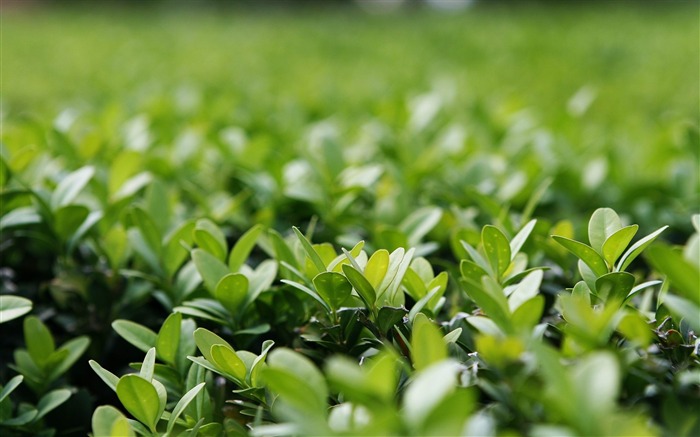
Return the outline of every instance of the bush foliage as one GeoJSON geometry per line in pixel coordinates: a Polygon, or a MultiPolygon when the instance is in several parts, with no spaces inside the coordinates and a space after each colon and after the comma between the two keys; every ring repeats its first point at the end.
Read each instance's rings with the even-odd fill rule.
{"type": "MultiPolygon", "coordinates": [[[[652,127],[637,113],[619,115],[625,103],[595,109],[596,98],[616,101],[605,93],[610,82],[543,88],[537,94],[562,105],[556,109],[518,104],[529,81],[516,82],[511,97],[465,94],[454,66],[480,55],[471,45],[490,44],[494,54],[514,53],[511,30],[504,30],[508,49],[457,30],[490,15],[492,24],[503,25],[505,11],[475,9],[473,15],[363,18],[351,25],[330,11],[324,24],[314,14],[293,16],[297,27],[282,29],[289,47],[303,48],[308,30],[329,38],[311,43],[303,69],[294,56],[282,56],[267,28],[284,20],[255,15],[231,28],[208,16],[194,16],[205,37],[179,48],[197,60],[204,45],[230,33],[254,48],[234,47],[247,63],[230,84],[221,77],[230,67],[221,49],[212,51],[212,65],[188,65],[194,83],[168,74],[122,96],[125,84],[150,67],[151,55],[137,55],[108,82],[103,73],[68,64],[45,82],[32,71],[20,79],[28,88],[8,93],[4,100],[0,186],[1,271],[0,430],[4,435],[184,436],[381,435],[575,436],[608,435],[700,435],[700,217],[698,213],[698,127],[685,95],[675,96],[669,112],[651,98],[645,107],[652,114],[666,114],[652,127]],[[384,24],[402,36],[418,22],[429,30],[416,47],[437,49],[451,33],[461,35],[439,81],[426,86],[376,60],[405,50],[389,41],[362,60],[356,57],[384,24]],[[385,66],[376,79],[351,71],[336,89],[324,75],[356,63],[385,66]],[[88,95],[80,81],[67,85],[89,101],[68,103],[58,83],[65,75],[95,80],[88,95]],[[256,76],[251,65],[262,52],[268,69],[256,76]],[[351,43],[337,29],[367,31],[351,43]],[[348,52],[328,60],[327,53],[345,47],[348,52]]],[[[55,37],[57,46],[101,47],[118,28],[106,17],[77,15],[77,33],[55,37]],[[89,17],[106,25],[101,31],[85,23],[89,17]],[[71,40],[81,31],[95,38],[71,40]]],[[[571,31],[570,61],[586,54],[590,27],[611,33],[609,18],[582,11],[588,24],[571,31]]],[[[166,51],[158,32],[173,32],[182,22],[160,16],[157,31],[139,22],[140,40],[166,51]]],[[[36,40],[18,25],[29,18],[12,14],[7,26],[28,37],[8,44],[17,56],[36,40]]],[[[637,30],[650,20],[682,13],[638,10],[624,25],[637,30]]],[[[628,63],[649,48],[641,36],[621,52],[628,63]]],[[[532,46],[547,42],[544,53],[563,46],[538,34],[536,25],[527,30],[532,46]]],[[[653,63],[631,86],[651,84],[662,67],[653,63]]],[[[49,28],[66,22],[67,12],[36,15],[49,28]]],[[[436,59],[425,53],[413,64],[422,76],[436,59]]],[[[608,68],[592,63],[588,74],[595,78],[608,68]]],[[[661,86],[648,92],[662,100],[670,94],[661,86]]],[[[44,46],[33,53],[44,62],[52,58],[44,46]]],[[[562,21],[558,26],[570,26],[571,16],[555,9],[562,21]]],[[[94,51],[93,63],[106,66],[103,52],[94,51]]],[[[167,65],[177,66],[167,51],[158,53],[167,65]]],[[[686,79],[684,66],[667,72],[686,79]]],[[[620,85],[617,96],[628,97],[630,88],[620,85]]],[[[544,66],[561,65],[542,54],[544,66]]],[[[545,71],[535,62],[526,74],[545,71]]],[[[7,68],[19,77],[14,59],[7,68]]]]}

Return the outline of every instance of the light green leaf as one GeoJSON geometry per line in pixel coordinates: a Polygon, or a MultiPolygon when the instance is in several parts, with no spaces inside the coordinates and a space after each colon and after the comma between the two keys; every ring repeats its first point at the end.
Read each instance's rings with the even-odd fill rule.
{"type": "Polygon", "coordinates": [[[63,206],[70,204],[88,183],[95,173],[94,167],[90,166],[85,166],[71,173],[60,181],[51,195],[50,202],[51,209],[54,211],[63,206]]]}
{"type": "Polygon", "coordinates": [[[51,354],[55,351],[55,345],[53,337],[51,333],[44,323],[38,318],[34,316],[30,316],[24,319],[24,337],[26,346],[30,356],[37,366],[42,368],[51,354]]]}
{"type": "Polygon", "coordinates": [[[142,351],[147,353],[150,348],[155,347],[157,339],[157,334],[150,329],[137,323],[127,320],[117,320],[112,323],[112,328],[125,340],[142,351]]]}
{"type": "Polygon", "coordinates": [[[368,260],[364,270],[363,275],[372,286],[374,290],[383,282],[389,266],[390,256],[388,251],[384,249],[379,249],[368,260]]]}
{"type": "Polygon", "coordinates": [[[203,280],[206,287],[210,293],[215,294],[217,285],[223,277],[230,273],[229,268],[220,260],[208,252],[202,249],[195,249],[191,252],[191,256],[194,263],[203,280]]]}
{"type": "Polygon", "coordinates": [[[608,266],[612,269],[614,266],[615,262],[625,250],[638,230],[638,225],[630,225],[622,228],[610,235],[605,241],[602,248],[602,254],[608,266]]]}
{"type": "Polygon", "coordinates": [[[425,369],[431,365],[447,358],[447,348],[446,344],[443,340],[443,336],[440,331],[424,314],[421,313],[416,315],[413,325],[411,343],[412,359],[415,369],[419,371],[425,369]]]}
{"type": "Polygon", "coordinates": [[[48,377],[49,380],[53,380],[69,370],[73,365],[84,353],[87,349],[90,343],[90,338],[86,336],[80,336],[65,343],[56,350],[56,354],[62,357],[60,361],[54,364],[50,370],[48,377]]]}
{"type": "Polygon", "coordinates": [[[33,206],[29,206],[25,207],[20,207],[12,210],[0,218],[0,229],[4,230],[13,227],[29,225],[41,223],[43,221],[42,217],[33,206]]]}
{"type": "Polygon", "coordinates": [[[700,266],[694,265],[687,261],[680,252],[666,245],[658,244],[648,249],[646,257],[655,269],[665,275],[670,283],[671,289],[684,298],[692,302],[697,306],[700,306],[700,266]]]}
{"type": "Polygon", "coordinates": [[[664,298],[663,303],[677,318],[675,322],[680,323],[680,319],[684,319],[696,332],[700,332],[700,319],[697,314],[700,314],[700,306],[687,299],[671,294],[667,294],[664,298]]]}
{"type": "Polygon", "coordinates": [[[153,432],[155,432],[155,427],[160,417],[160,397],[154,385],[137,375],[131,374],[122,377],[117,384],[117,395],[122,404],[131,415],[144,424],[153,432]]]}
{"type": "Polygon", "coordinates": [[[582,261],[599,277],[609,272],[608,269],[603,258],[591,247],[580,242],[563,237],[555,235],[551,237],[558,243],[575,255],[582,261]]]}
{"type": "Polygon", "coordinates": [[[511,260],[512,261],[520,250],[534,228],[536,224],[537,220],[533,219],[528,222],[513,238],[510,242],[511,260]]]}
{"type": "Polygon", "coordinates": [[[309,359],[298,353],[286,348],[279,348],[270,353],[268,359],[268,366],[262,370],[262,377],[266,384],[273,391],[279,394],[284,401],[294,407],[312,416],[325,415],[327,406],[328,390],[323,375],[309,359]]]}
{"type": "Polygon", "coordinates": [[[0,295],[0,323],[4,323],[19,317],[30,312],[32,309],[32,301],[23,297],[8,295],[0,295]]]}
{"type": "MultiPolygon", "coordinates": [[[[399,226],[399,230],[403,232],[407,237],[407,242],[409,246],[417,246],[423,237],[435,227],[439,222],[442,216],[442,210],[438,207],[424,207],[415,211],[403,220],[399,226]]],[[[370,281],[376,287],[377,284],[370,281]]]]}
{"type": "Polygon", "coordinates": [[[434,410],[441,402],[442,400],[456,389],[457,379],[458,364],[451,360],[444,360],[429,367],[416,375],[409,385],[405,392],[403,399],[403,416],[405,421],[414,429],[421,429],[423,422],[434,410]]]}
{"type": "Polygon", "coordinates": [[[332,310],[325,301],[314,291],[302,284],[292,281],[284,279],[280,281],[285,284],[289,285],[299,290],[308,295],[321,304],[328,313],[332,310]]]}
{"type": "Polygon", "coordinates": [[[210,362],[218,368],[224,373],[232,376],[239,382],[245,382],[247,370],[245,365],[241,359],[229,345],[212,345],[210,352],[211,358],[210,362]]]}
{"type": "Polygon", "coordinates": [[[229,269],[233,272],[238,272],[241,266],[244,264],[255,245],[259,236],[260,236],[264,229],[263,225],[257,224],[244,233],[237,241],[230,252],[228,262],[229,269]]]}
{"type": "Polygon", "coordinates": [[[37,405],[37,414],[34,420],[39,420],[51,411],[59,406],[65,402],[71,395],[71,391],[67,389],[58,389],[50,392],[43,396],[39,401],[37,405]]]}
{"type": "Polygon", "coordinates": [[[294,227],[293,226],[293,230],[307,255],[319,273],[326,271],[326,267],[318,253],[314,248],[309,241],[298,228],[294,227]]]}
{"type": "Polygon", "coordinates": [[[100,406],[95,409],[92,418],[92,432],[95,437],[135,437],[135,434],[126,417],[118,410],[111,406],[100,406]]]}
{"type": "Polygon", "coordinates": [[[167,317],[160,329],[156,339],[156,350],[160,358],[164,361],[170,364],[175,364],[178,353],[178,349],[180,341],[181,330],[182,314],[178,312],[174,312],[167,317]]]}
{"type": "Polygon", "coordinates": [[[490,265],[496,276],[500,278],[508,267],[511,261],[511,252],[509,243],[507,237],[496,226],[486,225],[482,230],[481,239],[482,237],[482,244],[490,265]]]}
{"type": "Polygon", "coordinates": [[[634,285],[635,279],[634,275],[626,272],[613,272],[602,276],[597,279],[595,284],[596,290],[596,294],[604,301],[609,302],[614,301],[621,303],[625,300],[632,289],[634,285]]]}
{"type": "Polygon", "coordinates": [[[139,376],[145,380],[151,382],[154,375],[155,365],[156,351],[155,347],[148,349],[140,370],[139,376]]]}
{"type": "Polygon", "coordinates": [[[215,298],[232,314],[236,314],[241,310],[242,306],[246,299],[248,293],[249,285],[248,279],[245,275],[238,273],[229,273],[222,278],[217,284],[215,288],[215,298]]]}
{"type": "Polygon", "coordinates": [[[603,254],[603,244],[609,237],[622,228],[622,224],[618,215],[615,211],[610,208],[598,208],[592,215],[588,227],[588,234],[591,247],[599,254],[603,254]]]}
{"type": "Polygon", "coordinates": [[[0,402],[1,402],[10,395],[12,391],[14,391],[22,382],[25,376],[21,375],[17,375],[11,379],[7,383],[0,392],[0,402]]]}
{"type": "Polygon", "coordinates": [[[619,260],[616,270],[619,271],[624,271],[641,252],[648,246],[664,231],[668,228],[668,226],[664,226],[641,239],[630,247],[619,260]]]}
{"type": "Polygon", "coordinates": [[[100,364],[93,360],[89,360],[89,365],[95,372],[110,388],[116,392],[117,383],[119,382],[119,378],[115,375],[109,371],[103,368],[100,364]]]}
{"type": "Polygon", "coordinates": [[[130,197],[149,184],[153,179],[152,173],[147,172],[142,172],[130,178],[123,183],[118,191],[112,196],[111,200],[113,203],[130,197]]]}
{"type": "Polygon", "coordinates": [[[209,219],[199,219],[196,223],[193,233],[193,237],[195,242],[199,247],[207,252],[223,263],[225,260],[228,250],[225,236],[219,227],[209,219]]]}
{"type": "Polygon", "coordinates": [[[515,289],[510,295],[508,299],[508,303],[510,311],[513,312],[522,304],[537,295],[538,295],[540,286],[543,278],[543,274],[542,270],[535,270],[530,273],[517,285],[515,289]]]}
{"type": "Polygon", "coordinates": [[[202,382],[187,392],[178,402],[172,412],[168,421],[166,432],[170,434],[178,418],[191,402],[199,393],[204,387],[207,383],[202,382]]]}
{"type": "Polygon", "coordinates": [[[210,331],[204,328],[197,328],[194,333],[195,342],[199,350],[207,361],[214,363],[211,353],[212,346],[217,345],[223,345],[227,347],[232,351],[234,351],[232,346],[222,338],[210,331]]]}
{"type": "Polygon", "coordinates": [[[181,224],[176,229],[165,237],[163,249],[163,257],[162,261],[166,271],[171,276],[174,274],[187,257],[189,253],[182,243],[190,247],[194,243],[193,233],[195,226],[195,220],[188,220],[181,224]]]}

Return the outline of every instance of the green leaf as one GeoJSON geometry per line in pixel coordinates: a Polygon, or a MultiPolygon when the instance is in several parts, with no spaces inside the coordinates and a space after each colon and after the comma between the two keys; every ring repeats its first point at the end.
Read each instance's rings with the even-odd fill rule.
{"type": "Polygon", "coordinates": [[[241,266],[244,264],[255,245],[259,236],[260,236],[264,229],[263,225],[257,224],[251,228],[241,236],[233,247],[229,255],[228,263],[229,269],[233,272],[238,272],[241,266]]]}
{"type": "Polygon", "coordinates": [[[603,253],[603,247],[604,243],[609,237],[622,228],[622,224],[618,215],[615,211],[610,208],[598,208],[592,215],[588,227],[588,234],[591,247],[599,254],[603,253]]]}
{"type": "Polygon", "coordinates": [[[112,323],[112,328],[125,340],[137,348],[144,352],[148,352],[150,348],[155,347],[157,339],[157,334],[150,329],[137,323],[127,320],[117,320],[112,323]]]}
{"type": "Polygon", "coordinates": [[[22,297],[7,295],[0,295],[0,323],[4,323],[19,317],[30,312],[32,309],[32,301],[22,297]]]}
{"type": "Polygon", "coordinates": [[[188,249],[184,248],[182,242],[186,245],[190,246],[194,243],[193,233],[195,226],[195,220],[190,220],[183,223],[172,232],[166,236],[163,248],[162,262],[167,273],[172,276],[189,255],[188,249]]]}
{"type": "Polygon", "coordinates": [[[331,309],[337,310],[342,304],[351,294],[353,286],[343,274],[335,272],[322,272],[312,279],[317,292],[328,304],[331,309]]]}
{"type": "Polygon", "coordinates": [[[187,392],[178,402],[172,412],[168,421],[166,432],[168,434],[170,434],[178,418],[191,402],[199,393],[204,387],[207,383],[202,382],[187,392]]]}
{"type": "Polygon", "coordinates": [[[95,173],[94,167],[90,166],[85,166],[71,173],[61,180],[52,194],[50,200],[50,205],[52,210],[55,211],[59,208],[69,204],[72,202],[88,183],[95,173]]]}
{"type": "Polygon", "coordinates": [[[602,254],[608,266],[612,269],[614,266],[615,262],[625,250],[638,230],[638,225],[630,225],[622,228],[610,235],[605,241],[602,248],[602,254]]]}
{"type": "Polygon", "coordinates": [[[93,360],[89,360],[89,365],[95,372],[110,388],[116,392],[117,384],[119,382],[119,378],[115,375],[102,367],[100,364],[93,360]]]}
{"type": "Polygon", "coordinates": [[[309,241],[301,232],[298,228],[294,227],[293,226],[293,230],[307,255],[319,273],[326,271],[326,267],[319,255],[313,247],[309,241]]]}
{"type": "MultiPolygon", "coordinates": [[[[283,261],[294,268],[298,269],[299,267],[298,263],[293,253],[281,235],[271,228],[268,233],[273,245],[276,260],[282,265],[283,261]]],[[[286,267],[282,267],[281,270],[284,278],[291,278],[292,276],[290,272],[286,267]]]]}
{"type": "Polygon", "coordinates": [[[545,300],[543,295],[538,295],[524,302],[515,309],[511,317],[511,322],[514,327],[522,329],[530,329],[540,322],[544,308],[545,300]]]}
{"type": "Polygon", "coordinates": [[[269,352],[274,345],[275,344],[273,340],[265,340],[262,345],[261,353],[253,362],[250,367],[250,371],[248,375],[248,382],[252,387],[257,387],[260,373],[265,364],[266,357],[269,352]]]}
{"type": "Polygon", "coordinates": [[[605,302],[616,301],[620,304],[625,300],[632,289],[634,287],[635,279],[634,275],[626,272],[613,272],[604,275],[598,278],[595,283],[597,295],[605,302]]]}
{"type": "Polygon", "coordinates": [[[26,346],[29,354],[38,367],[42,368],[50,356],[55,350],[55,345],[53,337],[51,333],[44,323],[38,318],[34,316],[30,316],[24,319],[24,337],[26,346]]]}
{"type": "Polygon", "coordinates": [[[413,429],[421,429],[424,421],[446,397],[456,389],[457,379],[457,373],[459,369],[459,365],[455,362],[451,360],[444,360],[423,370],[411,382],[405,392],[403,399],[403,417],[407,424],[413,429]]]}
{"type": "Polygon", "coordinates": [[[100,406],[95,409],[92,418],[92,432],[95,437],[135,437],[135,434],[126,417],[118,410],[111,406],[100,406]]]}
{"type": "Polygon", "coordinates": [[[284,279],[280,281],[285,284],[289,285],[299,290],[308,295],[322,305],[327,312],[331,312],[331,309],[325,301],[314,291],[302,284],[292,281],[284,279]]]}
{"type": "Polygon", "coordinates": [[[522,304],[537,295],[538,295],[540,286],[543,278],[543,274],[542,270],[535,270],[530,273],[517,285],[515,289],[510,295],[508,299],[508,305],[511,312],[513,312],[522,304]]]}
{"type": "Polygon", "coordinates": [[[343,265],[342,268],[343,272],[358,294],[364,302],[367,308],[374,308],[376,300],[376,294],[374,289],[370,282],[365,278],[363,274],[350,265],[343,265]]]}
{"type": "Polygon", "coordinates": [[[533,219],[528,222],[513,238],[510,242],[511,262],[515,256],[520,250],[534,228],[536,224],[537,220],[533,219]]]}
{"type": "MultiPolygon", "coordinates": [[[[420,243],[421,239],[439,223],[443,213],[442,209],[438,207],[423,207],[413,212],[400,223],[399,228],[407,237],[407,242],[409,246],[416,246],[420,243]]],[[[373,283],[374,286],[378,285],[373,283]]]]}
{"type": "Polygon", "coordinates": [[[42,216],[36,211],[35,207],[21,207],[14,209],[6,214],[0,219],[0,229],[4,230],[12,227],[16,227],[37,224],[42,222],[43,220],[42,216]]]}
{"type": "Polygon", "coordinates": [[[617,271],[624,271],[641,252],[648,246],[664,231],[669,227],[664,225],[663,227],[646,236],[638,241],[629,248],[620,259],[616,268],[617,271]]]}
{"type": "Polygon", "coordinates": [[[214,363],[211,353],[212,346],[217,345],[223,345],[227,347],[232,351],[234,351],[233,347],[222,338],[210,331],[204,328],[197,328],[194,333],[195,342],[199,350],[207,361],[214,363]]]}
{"type": "Polygon", "coordinates": [[[389,252],[383,248],[375,252],[369,259],[364,270],[363,275],[372,286],[375,291],[385,278],[389,266],[390,256],[389,252]]]}
{"type": "Polygon", "coordinates": [[[486,225],[482,230],[481,238],[484,250],[492,269],[499,279],[508,267],[511,261],[511,252],[509,243],[507,237],[496,226],[486,225]]]}
{"type": "Polygon", "coordinates": [[[698,314],[700,314],[700,306],[687,299],[672,294],[668,294],[664,297],[663,304],[666,307],[677,317],[676,321],[679,325],[682,319],[689,323],[691,328],[697,332],[700,332],[700,318],[698,318],[698,314]]]}
{"type": "Polygon", "coordinates": [[[162,245],[161,236],[154,221],[142,207],[133,207],[130,212],[130,216],[133,224],[138,229],[143,240],[156,257],[160,257],[163,249],[162,245]]]}
{"type": "Polygon", "coordinates": [[[223,277],[230,273],[228,267],[220,260],[208,252],[202,249],[194,249],[191,253],[192,260],[201,276],[208,291],[214,295],[216,291],[216,286],[223,277]]]}
{"type": "Polygon", "coordinates": [[[220,369],[225,374],[233,376],[238,381],[243,383],[246,379],[247,370],[245,365],[241,359],[230,346],[218,344],[212,346],[210,352],[211,358],[210,362],[220,369]]]}
{"type": "Polygon", "coordinates": [[[139,376],[150,383],[153,379],[155,368],[156,349],[154,347],[149,349],[147,353],[141,366],[139,376]]]}
{"type": "Polygon", "coordinates": [[[17,375],[11,379],[7,383],[0,392],[0,403],[6,399],[11,393],[13,391],[23,382],[24,376],[22,375],[17,375]]]}
{"type": "Polygon", "coordinates": [[[215,288],[215,298],[232,314],[236,314],[241,310],[242,306],[245,301],[248,294],[249,284],[248,278],[244,275],[239,273],[229,273],[222,278],[217,284],[215,288]]]}
{"type": "Polygon", "coordinates": [[[163,361],[174,365],[178,354],[178,349],[180,341],[181,330],[182,314],[178,312],[174,312],[169,315],[161,326],[156,339],[156,350],[159,356],[163,361]]]}
{"type": "Polygon", "coordinates": [[[312,417],[317,416],[325,417],[327,405],[328,391],[323,375],[309,359],[298,353],[286,348],[279,348],[270,353],[268,359],[268,366],[262,370],[262,377],[266,385],[274,392],[278,393],[281,399],[300,411],[305,413],[312,417]]]}
{"type": "Polygon", "coordinates": [[[67,205],[60,208],[54,213],[54,229],[56,233],[62,241],[67,241],[71,235],[73,235],[88,216],[90,212],[88,208],[82,205],[67,205]]]}
{"type": "Polygon", "coordinates": [[[697,306],[700,306],[700,266],[694,265],[687,261],[680,252],[666,245],[658,244],[648,249],[646,257],[655,269],[665,275],[670,283],[671,289],[679,295],[693,303],[697,306]]]}
{"type": "Polygon", "coordinates": [[[582,261],[599,277],[609,272],[608,269],[603,258],[591,247],[580,242],[563,237],[555,235],[551,237],[558,243],[575,255],[582,261]]]}
{"type": "Polygon", "coordinates": [[[122,404],[131,415],[144,424],[154,433],[160,416],[160,397],[155,387],[151,383],[136,375],[130,374],[122,377],[117,384],[117,395],[122,404]]]}
{"type": "Polygon", "coordinates": [[[206,251],[222,262],[225,261],[228,249],[225,236],[219,227],[209,219],[199,219],[196,223],[193,233],[193,237],[196,244],[202,249],[206,251]]]}
{"type": "Polygon", "coordinates": [[[86,351],[90,343],[90,338],[86,336],[80,336],[65,343],[55,351],[62,356],[60,362],[54,364],[49,373],[48,378],[49,380],[53,380],[69,370],[73,365],[86,351]]]}
{"type": "Polygon", "coordinates": [[[413,324],[411,341],[412,359],[414,368],[419,371],[427,368],[431,365],[447,358],[447,348],[446,344],[443,340],[443,336],[440,331],[423,313],[417,314],[413,324]]]}
{"type": "Polygon", "coordinates": [[[34,420],[39,420],[51,411],[59,406],[65,402],[71,395],[71,391],[67,389],[58,389],[50,392],[43,396],[39,401],[37,405],[37,414],[34,420]]]}
{"type": "Polygon", "coordinates": [[[434,297],[439,293],[440,289],[439,287],[435,287],[428,291],[425,296],[418,301],[414,305],[409,312],[408,317],[409,321],[413,322],[416,316],[423,311],[423,310],[434,297]]]}
{"type": "Polygon", "coordinates": [[[481,278],[484,276],[488,276],[488,273],[481,267],[475,263],[471,261],[467,260],[462,260],[460,264],[460,272],[462,277],[471,283],[480,286],[481,282],[481,278]]]}
{"type": "Polygon", "coordinates": [[[405,308],[401,307],[393,307],[385,306],[380,308],[377,314],[377,318],[376,323],[379,330],[383,335],[387,335],[388,332],[398,323],[403,319],[407,312],[405,308]]]}

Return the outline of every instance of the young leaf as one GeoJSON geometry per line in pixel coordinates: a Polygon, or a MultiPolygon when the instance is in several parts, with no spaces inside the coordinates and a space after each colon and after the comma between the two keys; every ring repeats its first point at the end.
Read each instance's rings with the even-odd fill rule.
{"type": "Polygon", "coordinates": [[[542,270],[535,270],[529,274],[517,285],[515,289],[510,295],[508,299],[508,303],[510,311],[513,312],[522,304],[537,295],[538,295],[540,286],[543,278],[543,274],[542,270]]]}
{"type": "Polygon", "coordinates": [[[67,389],[58,389],[50,392],[43,396],[39,401],[37,405],[37,414],[33,420],[39,420],[51,411],[59,406],[65,402],[71,395],[71,391],[67,389]]]}
{"type": "Polygon", "coordinates": [[[528,222],[513,238],[510,242],[511,262],[515,256],[520,250],[534,228],[536,224],[537,220],[533,219],[528,222]]]}
{"type": "Polygon", "coordinates": [[[247,277],[239,273],[229,273],[222,278],[217,284],[215,288],[215,298],[232,314],[236,314],[241,310],[242,306],[246,299],[249,287],[249,282],[247,277]]]}
{"type": "Polygon", "coordinates": [[[668,228],[668,226],[664,226],[659,229],[639,240],[628,249],[620,259],[615,270],[618,271],[624,271],[640,253],[660,235],[664,231],[668,228]]]}
{"type": "Polygon", "coordinates": [[[605,241],[602,248],[602,254],[609,267],[612,268],[615,262],[620,256],[631,241],[638,229],[638,225],[630,225],[622,228],[610,235],[605,241]]]}
{"type": "Polygon", "coordinates": [[[352,266],[347,264],[342,266],[343,272],[358,294],[365,303],[368,308],[373,308],[376,301],[376,294],[374,289],[370,282],[357,270],[352,266]]]}
{"type": "Polygon", "coordinates": [[[293,227],[293,231],[294,231],[304,250],[311,261],[319,273],[326,271],[326,267],[319,255],[305,236],[301,232],[297,227],[293,227]]]}
{"type": "Polygon", "coordinates": [[[55,354],[62,356],[61,360],[53,365],[47,377],[49,380],[53,380],[69,370],[73,365],[83,354],[87,349],[90,343],[90,339],[86,336],[81,336],[68,341],[56,350],[55,354]]]}
{"type": "Polygon", "coordinates": [[[390,255],[388,251],[384,249],[379,249],[368,260],[363,273],[365,277],[375,290],[383,281],[389,267],[390,255]]]}
{"type": "Polygon", "coordinates": [[[94,437],[135,437],[135,434],[126,417],[118,410],[111,406],[100,406],[95,409],[92,418],[92,429],[94,437]]]}
{"type": "Polygon", "coordinates": [[[226,237],[218,226],[210,220],[206,219],[199,219],[196,223],[193,233],[194,242],[202,249],[209,253],[222,262],[225,261],[227,253],[227,248],[226,237]]]}
{"type": "Polygon", "coordinates": [[[197,328],[194,333],[195,342],[199,350],[207,361],[214,363],[211,353],[212,346],[217,345],[223,345],[227,347],[233,352],[233,349],[228,342],[212,332],[204,328],[197,328]]]}
{"type": "Polygon", "coordinates": [[[225,276],[230,273],[228,267],[220,260],[208,252],[202,249],[194,249],[191,253],[192,260],[201,276],[207,289],[210,293],[215,294],[217,284],[225,276]]]}
{"type": "Polygon", "coordinates": [[[446,344],[443,340],[443,336],[440,331],[423,313],[416,315],[413,325],[411,341],[412,359],[414,367],[418,371],[423,370],[433,364],[441,361],[448,357],[446,344]]]}
{"type": "Polygon", "coordinates": [[[55,345],[53,337],[46,325],[38,318],[34,316],[30,316],[24,319],[24,336],[27,349],[33,361],[41,368],[49,357],[55,350],[55,345]]]}
{"type": "Polygon", "coordinates": [[[22,375],[18,375],[9,380],[0,392],[0,403],[13,391],[23,382],[24,376],[22,375]]]}
{"type": "Polygon", "coordinates": [[[31,311],[32,307],[32,301],[22,297],[7,295],[0,295],[0,323],[3,323],[19,317],[31,311]]]}
{"type": "Polygon", "coordinates": [[[140,370],[139,376],[145,380],[150,382],[153,378],[154,374],[155,366],[156,351],[154,347],[148,350],[148,351],[145,357],[140,370]]]}
{"type": "Polygon", "coordinates": [[[178,418],[191,402],[204,387],[206,384],[202,382],[187,392],[178,402],[172,412],[168,421],[166,432],[168,435],[171,433],[174,426],[178,418]]]}
{"type": "Polygon", "coordinates": [[[328,304],[331,309],[335,310],[339,308],[346,299],[350,296],[353,287],[345,276],[336,272],[322,272],[312,279],[317,292],[328,304]]]}
{"type": "Polygon", "coordinates": [[[61,181],[56,187],[51,196],[50,203],[51,209],[54,211],[63,206],[70,204],[88,183],[95,173],[95,168],[91,166],[85,166],[71,173],[61,180],[61,181]]]}
{"type": "Polygon", "coordinates": [[[605,241],[613,234],[623,227],[618,214],[610,208],[598,208],[592,215],[588,227],[588,234],[591,247],[599,254],[603,253],[602,248],[605,241]]]}
{"type": "Polygon", "coordinates": [[[155,432],[155,427],[160,417],[160,397],[154,385],[137,375],[130,374],[122,377],[117,384],[117,395],[122,404],[131,415],[144,424],[153,432],[155,432]]]}
{"type": "Polygon", "coordinates": [[[596,275],[598,277],[608,273],[608,269],[603,258],[591,247],[575,240],[555,235],[551,237],[558,243],[575,255],[589,267],[596,275]]]}
{"type": "Polygon", "coordinates": [[[128,320],[117,320],[112,323],[112,328],[124,339],[131,344],[144,352],[148,352],[150,348],[155,347],[157,339],[157,334],[150,329],[139,324],[128,320]]]}
{"type": "Polygon", "coordinates": [[[119,382],[119,378],[115,375],[102,367],[100,364],[93,360],[89,360],[89,364],[95,372],[110,388],[116,392],[117,384],[119,382]]]}
{"type": "Polygon", "coordinates": [[[511,252],[508,240],[504,234],[495,226],[487,225],[482,229],[482,244],[492,270],[499,279],[508,267],[511,261],[511,252]]]}
{"type": "Polygon", "coordinates": [[[246,366],[238,355],[227,345],[217,344],[219,345],[213,345],[210,352],[211,358],[210,362],[215,365],[226,374],[234,377],[238,381],[243,382],[246,378],[246,366]]]}
{"type": "Polygon", "coordinates": [[[176,360],[178,352],[178,348],[180,341],[181,330],[182,314],[178,312],[174,312],[167,317],[158,333],[156,341],[156,349],[159,357],[164,361],[170,364],[174,364],[176,360]]]}
{"type": "Polygon", "coordinates": [[[256,243],[258,238],[264,229],[262,225],[258,224],[250,229],[241,236],[231,250],[228,261],[229,269],[233,272],[238,272],[240,268],[245,262],[256,243]]]}

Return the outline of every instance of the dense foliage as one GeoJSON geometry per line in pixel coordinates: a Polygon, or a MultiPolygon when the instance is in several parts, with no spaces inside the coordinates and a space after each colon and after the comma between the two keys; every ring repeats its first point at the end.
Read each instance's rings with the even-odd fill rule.
{"type": "Polygon", "coordinates": [[[12,11],[4,17],[3,76],[19,87],[3,88],[0,225],[0,330],[0,431],[4,435],[254,435],[578,435],[691,436],[700,434],[700,244],[697,70],[686,58],[699,50],[685,35],[698,23],[689,5],[661,9],[606,6],[604,12],[476,7],[465,15],[407,15],[368,17],[357,13],[305,10],[294,15],[201,15],[189,10],[186,32],[178,13],[12,11]]]}

